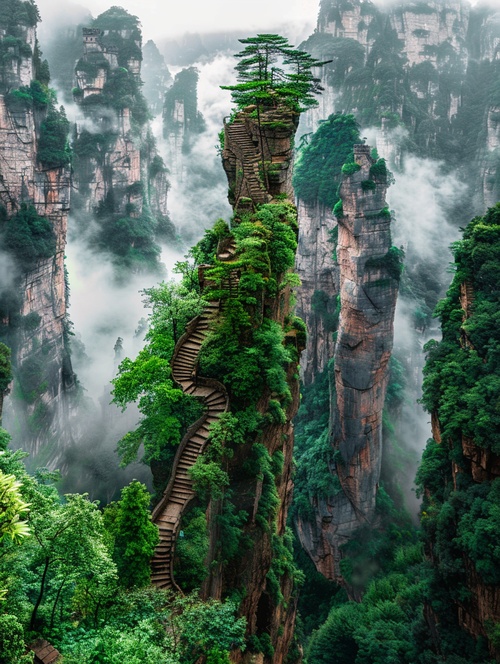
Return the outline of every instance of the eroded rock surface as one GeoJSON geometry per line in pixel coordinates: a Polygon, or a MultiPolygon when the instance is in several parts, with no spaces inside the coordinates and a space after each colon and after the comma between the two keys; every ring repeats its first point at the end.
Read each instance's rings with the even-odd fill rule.
{"type": "Polygon", "coordinates": [[[354,160],[362,167],[359,171],[344,177],[340,188],[343,210],[338,217],[339,230],[337,252],[340,274],[340,321],[334,358],[335,378],[335,393],[332,398],[331,440],[336,461],[331,470],[340,480],[341,490],[327,498],[311,498],[316,518],[310,521],[298,516],[297,529],[302,543],[317,567],[327,578],[341,580],[339,564],[341,558],[340,547],[348,541],[359,527],[368,524],[375,525],[375,505],[382,455],[382,414],[388,378],[388,367],[393,341],[393,322],[398,288],[397,257],[395,271],[390,259],[394,251],[391,247],[390,216],[385,200],[387,186],[384,177],[376,177],[369,146],[355,145],[354,160]]]}
{"type": "MultiPolygon", "coordinates": [[[[12,59],[12,66],[7,62],[3,70],[0,100],[0,202],[8,219],[17,214],[23,205],[34,208],[39,215],[49,220],[55,237],[55,253],[48,258],[40,258],[26,271],[9,252],[1,256],[7,267],[1,295],[2,311],[1,326],[5,341],[12,349],[12,359],[16,376],[11,390],[17,398],[7,397],[4,425],[18,434],[24,448],[35,456],[44,446],[44,464],[55,465],[61,450],[60,437],[63,431],[70,438],[67,391],[73,387],[74,379],[67,346],[66,299],[64,257],[70,197],[70,171],[69,166],[50,168],[39,162],[37,155],[41,125],[46,116],[47,109],[6,103],[8,91],[30,85],[34,77],[33,55],[21,55],[12,59]]],[[[36,28],[19,26],[23,38],[33,54],[36,38],[36,28]]]]}

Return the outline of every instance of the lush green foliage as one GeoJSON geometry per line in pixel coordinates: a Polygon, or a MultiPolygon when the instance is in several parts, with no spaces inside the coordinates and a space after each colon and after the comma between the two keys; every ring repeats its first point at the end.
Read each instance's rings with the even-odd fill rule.
{"type": "Polygon", "coordinates": [[[458,443],[463,435],[474,440],[475,444],[500,454],[500,418],[495,400],[500,388],[500,370],[498,359],[500,348],[498,301],[500,277],[498,258],[500,247],[500,203],[481,217],[474,218],[464,231],[463,240],[454,245],[456,273],[446,299],[440,303],[437,312],[442,321],[443,338],[440,343],[430,342],[427,347],[428,359],[424,374],[424,393],[423,402],[428,410],[437,412],[444,437],[458,443]],[[464,315],[460,294],[461,286],[469,288],[473,298],[469,311],[464,315]]]}
{"type": "Polygon", "coordinates": [[[71,153],[68,142],[69,124],[62,105],[58,111],[53,105],[49,110],[46,117],[41,124],[37,156],[39,160],[45,167],[52,168],[59,168],[69,164],[71,157],[71,153]]]}
{"type": "Polygon", "coordinates": [[[317,202],[331,209],[339,199],[337,191],[341,178],[341,173],[350,174],[360,169],[359,165],[346,163],[355,143],[361,142],[359,131],[359,126],[353,115],[332,114],[328,119],[321,123],[318,129],[299,153],[294,171],[293,184],[295,192],[299,199],[311,204],[317,202]]]}
{"type": "Polygon", "coordinates": [[[8,536],[14,541],[18,542],[29,534],[29,529],[24,521],[20,521],[20,517],[25,516],[29,510],[29,506],[22,498],[20,492],[21,483],[16,479],[14,475],[8,475],[0,471],[0,541],[8,536]]]}
{"type": "MultiPolygon", "coordinates": [[[[4,474],[16,476],[22,501],[29,504],[28,521],[30,536],[23,539],[21,545],[6,538],[1,544],[2,554],[0,562],[0,584],[8,591],[6,600],[2,608],[4,613],[13,613],[23,625],[32,629],[42,626],[53,627],[58,607],[61,615],[69,616],[71,599],[79,589],[93,596],[96,601],[101,601],[113,591],[113,580],[117,575],[104,541],[104,530],[101,515],[95,503],[90,502],[86,496],[75,494],[66,496],[62,503],[53,484],[54,475],[45,470],[36,477],[27,475],[22,460],[25,454],[4,449],[0,459],[0,469],[4,474]],[[101,577],[97,588],[95,574],[101,577]]],[[[9,438],[3,435],[4,447],[9,438]]]]}
{"type": "Polygon", "coordinates": [[[403,270],[404,251],[394,246],[392,246],[382,258],[371,258],[366,261],[365,266],[367,268],[380,269],[386,271],[392,279],[399,281],[403,270]]]}
{"type": "Polygon", "coordinates": [[[139,482],[134,481],[122,490],[121,499],[117,504],[112,504],[106,508],[108,531],[113,535],[113,558],[116,564],[120,582],[125,588],[142,587],[148,585],[150,578],[150,560],[159,541],[158,529],[156,525],[152,523],[148,508],[150,501],[150,496],[145,486],[139,482]]]}
{"type": "Polygon", "coordinates": [[[103,30],[115,32],[126,31],[129,33],[129,39],[138,40],[141,38],[140,25],[140,21],[138,17],[130,14],[120,6],[114,6],[99,15],[93,22],[93,27],[99,28],[103,30]]]}
{"type": "Polygon", "coordinates": [[[314,95],[322,91],[320,80],[312,74],[312,69],[324,65],[306,52],[295,49],[285,38],[275,34],[260,34],[256,36],[239,40],[246,45],[243,51],[235,55],[240,60],[236,66],[239,84],[229,86],[221,86],[222,89],[231,91],[233,100],[239,110],[250,104],[255,104],[259,110],[266,107],[275,107],[281,104],[299,113],[318,104],[314,95]]]}
{"type": "Polygon", "coordinates": [[[155,239],[158,228],[158,221],[152,215],[147,208],[138,216],[132,208],[131,214],[115,212],[114,191],[110,190],[105,200],[100,203],[96,212],[99,228],[91,243],[104,252],[110,253],[117,268],[117,274],[121,279],[127,276],[130,271],[139,272],[149,271],[158,273],[161,250],[155,239]]]}
{"type": "Polygon", "coordinates": [[[261,205],[254,215],[244,215],[234,229],[237,251],[237,260],[230,264],[216,263],[213,269],[207,272],[207,277],[215,279],[220,285],[231,269],[241,268],[243,272],[240,279],[237,297],[229,297],[229,291],[217,290],[216,293],[225,299],[224,314],[220,323],[209,335],[203,346],[200,358],[200,368],[204,376],[222,377],[236,408],[246,409],[248,405],[256,402],[265,389],[275,393],[279,408],[286,408],[290,398],[286,377],[286,366],[293,359],[289,349],[283,344],[284,333],[280,325],[266,316],[252,319],[246,306],[258,306],[266,292],[273,297],[279,293],[279,284],[285,273],[293,267],[296,245],[296,212],[289,203],[261,205]]]}
{"type": "Polygon", "coordinates": [[[200,587],[205,578],[207,572],[205,562],[209,548],[209,536],[206,519],[205,511],[198,507],[194,507],[182,518],[182,527],[176,545],[174,575],[176,581],[184,591],[190,591],[200,587]]]}
{"type": "Polygon", "coordinates": [[[9,347],[2,343],[0,343],[0,400],[3,393],[7,388],[12,379],[11,360],[11,351],[9,347]]]}
{"type": "Polygon", "coordinates": [[[32,80],[29,86],[23,86],[12,90],[4,97],[8,108],[13,111],[17,111],[26,109],[45,110],[48,106],[53,107],[55,103],[55,93],[44,84],[37,80],[32,80]]]}
{"type": "Polygon", "coordinates": [[[40,19],[39,13],[35,3],[33,0],[6,0],[2,7],[2,17],[0,23],[1,27],[7,27],[7,29],[20,25],[34,27],[40,19]]]}
{"type": "MultiPolygon", "coordinates": [[[[118,377],[114,381],[113,401],[123,408],[129,403],[136,402],[143,416],[136,430],[127,434],[120,442],[118,448],[124,464],[129,463],[136,458],[140,445],[144,445],[144,462],[159,461],[166,463],[173,458],[174,446],[180,442],[185,428],[201,415],[200,403],[175,386],[171,378],[170,362],[175,344],[189,320],[201,313],[204,300],[192,286],[168,282],[145,291],[145,303],[151,310],[145,346],[134,361],[126,357],[120,365],[118,377]]],[[[189,274],[184,281],[191,281],[189,274]]]]}
{"type": "Polygon", "coordinates": [[[33,205],[22,203],[18,212],[5,221],[0,228],[0,232],[2,232],[4,245],[14,257],[24,272],[34,268],[38,260],[53,257],[56,247],[56,239],[52,224],[47,218],[39,215],[33,205]]]}
{"type": "Polygon", "coordinates": [[[426,347],[428,355],[424,373],[423,403],[439,420],[442,442],[429,441],[416,479],[424,497],[422,509],[422,527],[427,548],[432,548],[435,567],[431,599],[439,620],[448,614],[456,615],[456,605],[468,604],[471,584],[471,566],[476,571],[483,583],[497,585],[500,580],[498,573],[499,553],[494,534],[499,526],[500,482],[485,473],[473,480],[469,455],[464,444],[483,448],[496,454],[500,452],[498,402],[500,383],[498,316],[499,289],[498,258],[500,254],[500,203],[481,216],[474,218],[463,232],[463,239],[453,246],[455,261],[455,276],[446,297],[437,308],[443,334],[441,342],[431,341],[426,347]]]}
{"type": "Polygon", "coordinates": [[[213,662],[227,662],[229,650],[244,645],[245,621],[236,617],[234,603],[211,600],[203,602],[195,595],[175,595],[149,587],[126,590],[122,586],[141,586],[149,581],[149,558],[157,538],[157,529],[151,523],[147,508],[150,496],[140,483],[133,482],[123,490],[121,500],[108,506],[103,513],[85,495],[73,494],[60,499],[54,485],[56,474],[43,470],[34,477],[27,474],[22,461],[26,454],[7,449],[9,435],[0,429],[0,497],[5,508],[5,478],[11,495],[15,495],[18,513],[27,514],[30,532],[24,537],[12,537],[7,522],[10,511],[9,505],[0,525],[0,596],[0,662],[7,664],[26,664],[33,659],[24,655],[26,642],[41,634],[55,645],[68,663],[90,664],[126,661],[135,664],[191,664],[203,655],[213,662]],[[29,513],[24,507],[29,502],[29,513]]]}
{"type": "Polygon", "coordinates": [[[194,593],[188,596],[174,595],[149,588],[119,595],[109,610],[106,621],[96,628],[68,625],[56,643],[65,656],[65,662],[72,664],[89,664],[127,661],[133,664],[192,664],[201,656],[207,657],[209,662],[218,655],[225,662],[231,649],[242,645],[245,628],[244,620],[235,618],[235,607],[232,603],[215,601],[201,602],[194,593]]]}
{"type": "Polygon", "coordinates": [[[130,109],[133,129],[138,135],[149,118],[147,103],[141,92],[141,83],[128,68],[131,61],[142,61],[142,54],[140,46],[141,36],[139,19],[120,7],[114,6],[97,17],[93,23],[93,27],[102,29],[106,33],[100,38],[104,48],[113,48],[117,54],[118,68],[109,69],[109,64],[103,57],[101,53],[91,53],[84,59],[80,59],[75,67],[77,71],[85,72],[89,76],[96,76],[99,68],[104,68],[107,72],[105,84],[101,94],[91,95],[84,99],[79,99],[82,105],[90,114],[95,105],[103,105],[119,112],[126,108],[130,109]]]}

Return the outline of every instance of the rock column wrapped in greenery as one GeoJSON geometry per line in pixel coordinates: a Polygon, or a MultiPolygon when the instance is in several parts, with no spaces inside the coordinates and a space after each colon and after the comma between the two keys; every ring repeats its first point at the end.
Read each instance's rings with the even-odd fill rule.
{"type": "MultiPolygon", "coordinates": [[[[187,471],[199,501],[207,506],[209,540],[201,591],[207,597],[229,597],[238,602],[240,615],[247,620],[246,649],[233,651],[233,661],[252,661],[258,653],[267,662],[283,663],[293,635],[297,589],[301,575],[293,563],[292,536],[286,524],[292,488],[293,419],[299,404],[298,361],[305,342],[305,326],[294,314],[294,289],[299,283],[293,269],[297,244],[297,216],[291,183],[294,136],[301,110],[315,102],[311,92],[317,91],[317,80],[309,72],[315,61],[290,46],[286,40],[276,35],[260,35],[242,42],[249,45],[241,55],[240,83],[229,87],[238,106],[224,127],[223,161],[230,185],[229,197],[235,211],[230,228],[217,224],[218,249],[210,254],[210,265],[201,269],[205,300],[216,303],[208,330],[203,332],[201,348],[195,340],[198,366],[185,380],[197,382],[211,380],[225,386],[229,408],[208,425],[208,441],[187,471]],[[252,80],[246,81],[247,64],[252,80]]],[[[180,340],[184,348],[189,339],[180,340]]]]}
{"type": "MultiPolygon", "coordinates": [[[[382,414],[389,375],[388,367],[393,341],[393,324],[399,280],[402,268],[402,251],[391,245],[391,214],[386,206],[385,197],[388,183],[388,173],[384,160],[371,158],[369,146],[356,144],[350,161],[342,167],[343,175],[339,191],[340,197],[334,208],[338,226],[336,250],[340,273],[340,317],[334,359],[334,382],[331,386],[331,412],[329,437],[332,451],[329,471],[335,481],[329,484],[326,480],[321,494],[311,492],[309,497],[314,510],[299,510],[296,523],[301,542],[322,574],[331,579],[346,581],[341,565],[342,549],[362,526],[376,527],[376,502],[382,455],[382,414]]],[[[311,478],[311,486],[321,486],[317,478],[311,478]]]]}

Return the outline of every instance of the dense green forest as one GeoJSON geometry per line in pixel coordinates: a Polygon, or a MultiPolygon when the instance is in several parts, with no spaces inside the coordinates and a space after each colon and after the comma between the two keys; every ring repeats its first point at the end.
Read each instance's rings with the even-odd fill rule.
{"type": "MultiPolygon", "coordinates": [[[[385,269],[410,304],[410,322],[419,332],[440,321],[422,350],[426,357],[421,402],[432,422],[432,435],[420,459],[408,443],[411,434],[400,424],[414,367],[401,350],[390,358],[383,416],[381,475],[377,484],[375,516],[340,547],[340,577],[334,582],[320,574],[300,543],[301,518],[313,517],[320,501],[343,491],[336,468],[345,464],[331,445],[336,365],[333,357],[310,385],[300,384],[300,362],[308,331],[293,309],[300,281],[295,271],[300,240],[298,215],[291,192],[305,205],[322,207],[332,215],[328,250],[336,270],[350,268],[338,262],[339,225],[357,222],[343,217],[342,182],[360,172],[353,146],[364,142],[361,126],[408,127],[402,145],[407,154],[446,159],[446,170],[472,161],[484,126],[470,121],[481,107],[498,102],[498,62],[472,62],[464,78],[459,57],[444,45],[425,52],[435,60],[408,68],[402,41],[382,11],[364,1],[370,52],[354,40],[317,31],[297,50],[282,36],[267,33],[241,39],[243,50],[236,55],[236,83],[220,86],[231,94],[234,108],[224,121],[217,148],[227,174],[265,198],[262,204],[229,190],[234,215],[216,221],[173,267],[173,277],[141,291],[147,319],[142,319],[143,345],[137,354],[123,357],[120,337],[114,346],[116,375],[100,400],[137,413],[136,425],[115,443],[122,468],[138,461],[150,470],[151,486],[134,479],[101,503],[84,492],[64,492],[70,455],[60,467],[31,469],[21,438],[49,428],[47,399],[64,386],[74,388],[82,407],[79,429],[97,426],[72,373],[69,350],[73,334],[66,308],[61,315],[61,363],[57,367],[40,314],[21,314],[25,296],[42,277],[27,277],[63,254],[65,238],[22,179],[18,198],[0,192],[0,249],[15,277],[0,288],[0,664],[27,664],[35,659],[29,647],[42,637],[59,650],[63,664],[252,664],[494,664],[500,650],[500,624],[494,607],[500,605],[500,312],[500,202],[470,220],[453,246],[446,294],[433,310],[441,284],[430,263],[410,261],[397,246],[366,263],[366,269],[385,269]],[[316,108],[324,84],[336,91],[336,112],[321,120],[316,131],[294,140],[300,114],[316,108]],[[9,391],[29,409],[30,417],[13,432],[1,428],[4,402],[10,407],[9,391]],[[171,487],[175,475],[187,492],[173,544],[165,544],[169,505],[181,499],[171,487]],[[152,581],[152,565],[170,546],[165,575],[176,581],[167,590],[152,581]],[[184,469],[181,456],[204,427],[207,442],[184,469]],[[408,480],[415,465],[419,514],[410,513],[408,480]],[[208,418],[213,390],[220,390],[225,404],[214,421],[208,418]],[[450,98],[462,93],[463,108],[450,121],[450,98]],[[174,377],[175,362],[184,367],[184,380],[174,377]]],[[[33,50],[24,39],[41,18],[33,0],[6,0],[0,9],[0,105],[16,127],[33,126],[34,180],[73,174],[74,231],[86,248],[113,264],[115,280],[123,284],[139,273],[162,278],[161,245],[181,246],[165,206],[169,173],[151,129],[152,112],[162,112],[164,137],[180,129],[175,111],[183,105],[182,152],[194,154],[207,125],[198,109],[199,70],[190,65],[171,78],[160,50],[151,42],[145,52],[152,68],[144,89],[139,69],[143,56],[140,18],[115,5],[90,21],[83,34],[99,38],[76,62],[73,97],[86,122],[73,128],[50,86],[49,68],[36,41],[33,50]],[[13,85],[12,73],[25,58],[34,66],[30,85],[13,85]],[[134,167],[138,180],[126,180],[134,167]]],[[[309,305],[335,343],[344,311],[340,296],[315,289],[309,305]]],[[[373,148],[369,179],[360,181],[357,195],[369,201],[378,183],[398,181],[373,148]]],[[[357,3],[343,0],[321,4],[320,21],[336,23],[357,3]]],[[[71,287],[61,262],[60,298],[67,306],[71,287]]],[[[498,192],[496,151],[488,155],[492,190],[498,192]]],[[[412,7],[421,17],[435,11],[423,2],[412,7]]],[[[367,219],[391,219],[392,211],[385,207],[367,219]]],[[[473,205],[469,200],[459,214],[462,220],[473,205]]],[[[55,305],[44,284],[47,309],[55,305]]],[[[64,46],[74,55],[71,35],[64,46]]]]}

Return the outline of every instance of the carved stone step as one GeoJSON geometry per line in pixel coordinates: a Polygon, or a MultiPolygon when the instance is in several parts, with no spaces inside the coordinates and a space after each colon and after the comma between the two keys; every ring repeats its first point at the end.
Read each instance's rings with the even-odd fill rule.
{"type": "Polygon", "coordinates": [[[226,404],[227,402],[226,396],[219,392],[218,392],[213,395],[205,400],[206,405],[211,409],[212,407],[223,404],[226,404]]]}
{"type": "Polygon", "coordinates": [[[182,348],[185,349],[192,349],[198,353],[201,346],[201,342],[196,339],[192,336],[191,336],[183,343],[182,348]]]}
{"type": "Polygon", "coordinates": [[[192,349],[188,347],[182,346],[177,353],[175,362],[178,359],[196,360],[197,355],[197,351],[192,349]]]}

